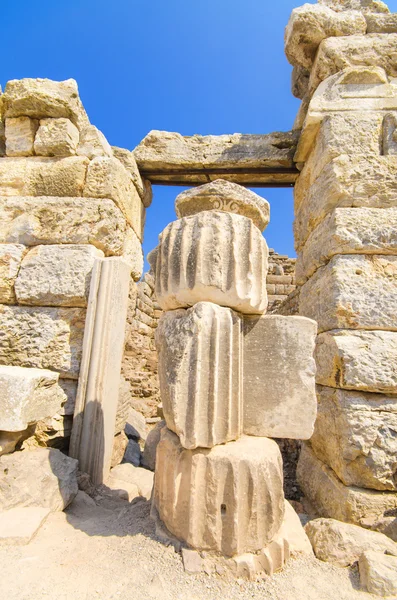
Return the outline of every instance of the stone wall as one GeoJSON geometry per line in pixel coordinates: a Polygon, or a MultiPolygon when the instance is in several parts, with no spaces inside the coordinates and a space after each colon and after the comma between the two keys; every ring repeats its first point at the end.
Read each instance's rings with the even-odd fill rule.
{"type": "Polygon", "coordinates": [[[280,309],[290,295],[294,292],[296,287],[295,280],[295,267],[296,259],[288,257],[287,255],[281,255],[274,251],[274,249],[269,249],[269,269],[267,277],[268,312],[272,314],[288,314],[286,313],[280,313],[280,309]]]}
{"type": "Polygon", "coordinates": [[[60,82],[27,79],[9,82],[1,96],[0,201],[0,455],[18,448],[31,449],[37,446],[53,446],[66,449],[71,431],[81,364],[87,311],[90,307],[91,278],[96,264],[121,257],[136,280],[141,276],[143,261],[141,243],[146,206],[150,203],[150,186],[141,179],[132,153],[110,146],[101,132],[91,124],[80,100],[75,80],[60,82]]]}

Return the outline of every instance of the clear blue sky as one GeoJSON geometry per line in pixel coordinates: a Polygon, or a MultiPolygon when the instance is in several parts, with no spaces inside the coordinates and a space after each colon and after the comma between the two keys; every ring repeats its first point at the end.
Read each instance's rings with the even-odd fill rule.
{"type": "MultiPolygon", "coordinates": [[[[111,144],[133,149],[151,129],[176,131],[182,134],[263,133],[291,129],[299,104],[290,91],[290,67],[283,53],[283,31],[293,7],[304,4],[298,0],[167,0],[20,0],[3,0],[1,37],[3,52],[1,83],[3,88],[7,80],[26,77],[46,77],[57,80],[73,77],[79,83],[80,94],[92,123],[102,130],[111,144]]],[[[265,233],[269,245],[281,253],[294,254],[292,228],[293,215],[292,189],[254,190],[268,199],[271,205],[271,223],[265,233]]],[[[155,186],[153,203],[147,214],[144,248],[145,254],[156,245],[158,233],[175,217],[173,202],[181,188],[155,186]]],[[[391,11],[397,11],[397,0],[389,0],[391,11]]]]}

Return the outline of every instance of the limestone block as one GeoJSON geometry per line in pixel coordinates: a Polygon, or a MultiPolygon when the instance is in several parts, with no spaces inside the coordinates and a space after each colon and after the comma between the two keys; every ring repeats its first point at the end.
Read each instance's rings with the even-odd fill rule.
{"type": "Polygon", "coordinates": [[[163,428],[161,440],[158,446],[154,495],[154,501],[161,519],[171,533],[197,550],[208,550],[221,553],[226,556],[258,551],[269,544],[281,526],[285,511],[282,485],[282,462],[277,443],[267,438],[242,437],[238,441],[214,447],[210,450],[184,450],[180,444],[177,436],[163,428]]]}
{"type": "Polygon", "coordinates": [[[124,432],[119,432],[114,438],[113,448],[111,462],[111,468],[112,468],[118,465],[122,462],[127,446],[129,441],[128,438],[124,432]]]}
{"type": "Polygon", "coordinates": [[[27,452],[17,452],[0,457],[0,512],[15,508],[36,506],[48,508],[52,511],[62,511],[71,503],[78,491],[77,477],[78,467],[78,462],[55,449],[38,448],[27,452]]]}
{"type": "Polygon", "coordinates": [[[86,307],[89,293],[92,269],[96,258],[103,256],[103,252],[90,245],[40,245],[30,250],[23,259],[15,284],[15,292],[18,304],[22,304],[42,306],[55,306],[86,307]]]}
{"type": "Polygon", "coordinates": [[[394,57],[397,47],[397,37],[393,34],[371,34],[369,35],[352,35],[344,37],[330,37],[322,41],[320,45],[312,68],[309,87],[311,94],[317,89],[320,83],[332,75],[348,67],[357,66],[375,66],[383,68],[389,77],[397,77],[397,67],[394,57]]]}
{"type": "Polygon", "coordinates": [[[138,487],[139,494],[149,500],[151,496],[153,487],[154,476],[153,472],[146,470],[146,469],[134,466],[128,463],[123,463],[111,469],[110,474],[111,477],[120,481],[124,481],[129,483],[134,484],[138,487]]]}
{"type": "Polygon", "coordinates": [[[390,396],[350,391],[318,386],[318,414],[311,444],[316,456],[331,467],[341,481],[347,486],[352,485],[365,488],[380,490],[397,490],[396,478],[397,470],[396,458],[397,450],[397,442],[395,433],[397,428],[397,398],[390,396]]]}
{"type": "Polygon", "coordinates": [[[131,271],[131,275],[134,281],[139,281],[142,277],[144,265],[144,257],[141,242],[134,230],[130,227],[128,227],[124,237],[123,252],[122,256],[126,262],[130,265],[131,271]]]}
{"type": "Polygon", "coordinates": [[[112,149],[103,133],[93,125],[89,125],[81,131],[79,143],[76,154],[88,157],[91,160],[99,156],[106,156],[110,157],[113,156],[112,149]]]}
{"type": "Polygon", "coordinates": [[[397,207],[380,209],[376,208],[337,208],[327,215],[310,235],[307,240],[305,245],[298,256],[296,267],[296,281],[300,286],[315,272],[317,268],[324,265],[336,254],[362,254],[397,255],[397,240],[395,234],[397,226],[397,207]]]}
{"type": "Polygon", "coordinates": [[[49,369],[59,372],[61,376],[71,379],[77,379],[79,375],[86,310],[81,308],[20,307],[0,305],[0,364],[8,365],[49,369]]]}
{"type": "Polygon", "coordinates": [[[47,518],[51,511],[47,508],[35,507],[27,507],[25,508],[15,508],[0,513],[0,545],[27,545],[34,537],[47,518]]]}
{"type": "Polygon", "coordinates": [[[97,258],[92,275],[85,327],[78,392],[76,399],[72,433],[69,452],[71,456],[78,458],[80,470],[89,474],[93,483],[102,484],[109,473],[112,457],[119,399],[121,365],[124,347],[130,282],[130,266],[122,258],[113,258],[101,259],[97,258]]]}
{"type": "Polygon", "coordinates": [[[190,216],[200,212],[212,210],[228,212],[241,215],[250,218],[261,231],[264,231],[270,220],[270,205],[266,200],[249,190],[239,185],[220,179],[196,188],[191,188],[177,196],[175,203],[175,208],[178,218],[190,216]]]}
{"type": "Polygon", "coordinates": [[[14,304],[15,302],[14,284],[17,277],[21,262],[26,250],[25,246],[21,245],[7,244],[0,244],[0,303],[7,304],[14,304]]]}
{"type": "Polygon", "coordinates": [[[160,421],[155,427],[148,435],[146,440],[142,457],[141,463],[144,468],[154,471],[156,463],[156,457],[157,447],[160,441],[162,429],[166,426],[165,421],[160,421]]]}
{"type": "Polygon", "coordinates": [[[397,33],[397,14],[395,13],[378,14],[374,13],[369,13],[365,15],[367,26],[367,33],[397,33]]]}
{"type": "Polygon", "coordinates": [[[364,159],[343,155],[329,163],[309,190],[300,207],[297,208],[294,226],[296,250],[300,251],[311,233],[331,211],[338,207],[357,208],[379,208],[384,209],[396,207],[397,203],[397,164],[394,156],[368,157],[364,159]]]}
{"type": "Polygon", "coordinates": [[[21,156],[32,156],[34,153],[34,145],[35,135],[39,124],[37,120],[31,119],[28,117],[19,117],[15,118],[7,118],[5,124],[6,154],[10,157],[21,156]]]}
{"type": "Polygon", "coordinates": [[[291,89],[292,93],[296,98],[303,99],[307,95],[310,75],[310,71],[301,67],[294,67],[292,72],[291,81],[291,89]]]}
{"type": "Polygon", "coordinates": [[[130,246],[128,227],[124,217],[112,200],[89,198],[26,197],[14,197],[8,198],[0,196],[0,242],[7,243],[24,244],[28,246],[34,246],[42,244],[91,244],[102,251],[107,255],[120,255],[125,252],[128,257],[133,256],[137,245],[132,237],[131,251],[130,246]]]}
{"type": "Polygon", "coordinates": [[[75,125],[68,118],[48,118],[40,120],[40,125],[37,132],[34,144],[34,150],[36,155],[41,156],[52,156],[63,157],[75,155],[79,141],[79,131],[75,125]]]}
{"type": "Polygon", "coordinates": [[[397,558],[386,554],[381,550],[375,552],[366,549],[360,557],[359,562],[360,581],[363,588],[378,597],[396,597],[397,591],[397,558]]]}
{"type": "Polygon", "coordinates": [[[338,255],[333,257],[327,265],[318,269],[311,279],[302,286],[300,296],[300,314],[317,321],[319,332],[335,329],[383,329],[393,331],[397,330],[397,317],[395,309],[395,302],[397,286],[397,256],[366,255],[338,255]]]}
{"type": "Polygon", "coordinates": [[[159,237],[158,252],[149,261],[156,275],[156,285],[155,292],[158,303],[163,310],[172,310],[177,308],[191,306],[200,301],[206,301],[229,307],[243,313],[259,314],[265,312],[267,305],[266,278],[268,267],[268,250],[267,245],[259,230],[249,218],[238,215],[214,211],[206,211],[190,217],[186,217],[169,224],[159,237]]]}
{"type": "Polygon", "coordinates": [[[389,13],[389,9],[386,4],[380,0],[318,0],[319,4],[330,7],[332,9],[337,12],[349,10],[361,10],[364,14],[379,13],[389,13]]]}
{"type": "Polygon", "coordinates": [[[87,157],[76,157],[56,158],[37,157],[27,158],[0,158],[0,196],[38,196],[77,197],[82,196],[85,182],[88,161],[87,157]]]}
{"type": "Polygon", "coordinates": [[[316,510],[319,515],[358,525],[363,525],[366,519],[372,518],[377,521],[386,514],[397,509],[397,494],[393,492],[384,492],[344,485],[336,476],[333,471],[316,457],[313,450],[305,443],[302,448],[297,470],[297,479],[303,493],[316,510]]]}
{"type": "Polygon", "coordinates": [[[327,386],[369,392],[376,392],[388,394],[397,394],[397,333],[386,331],[350,331],[341,330],[322,333],[317,337],[315,356],[317,368],[316,379],[317,383],[327,386]]]}
{"type": "Polygon", "coordinates": [[[58,374],[48,370],[34,368],[30,369],[12,366],[0,366],[0,430],[11,432],[19,432],[24,430],[30,425],[43,419],[54,415],[59,411],[64,400],[64,394],[62,389],[58,384],[58,374]]]}
{"type": "Polygon", "coordinates": [[[312,545],[301,523],[299,516],[290,503],[285,499],[285,513],[283,523],[281,529],[279,530],[278,537],[284,538],[288,545],[289,551],[292,556],[302,555],[303,554],[311,556],[313,555],[312,545]]]}
{"type": "Polygon", "coordinates": [[[312,436],[316,416],[317,404],[315,390],[315,363],[313,357],[317,328],[315,322],[302,317],[287,317],[276,315],[257,317],[244,317],[243,388],[244,392],[244,434],[275,438],[308,439],[312,436]]]}
{"type": "Polygon", "coordinates": [[[158,369],[164,416],[168,427],[178,435],[184,448],[193,449],[200,447],[210,448],[215,445],[237,439],[242,434],[242,325],[240,316],[227,308],[208,303],[199,303],[189,310],[179,310],[163,313],[156,331],[156,343],[159,361],[158,369]]]}
{"type": "Polygon", "coordinates": [[[145,214],[145,210],[141,200],[130,175],[118,159],[100,156],[93,159],[89,165],[84,193],[85,197],[106,198],[111,198],[120,209],[127,220],[134,230],[140,240],[142,239],[145,214]]]}
{"type": "Polygon", "coordinates": [[[386,552],[391,555],[397,556],[397,544],[381,533],[368,530],[358,526],[341,522],[333,519],[320,518],[309,521],[305,527],[305,531],[309,538],[314,550],[316,556],[319,560],[332,563],[340,567],[345,567],[350,566],[357,562],[363,552],[367,550],[383,553],[386,552]]]}
{"type": "Polygon", "coordinates": [[[113,156],[118,159],[129,173],[145,207],[146,208],[150,206],[152,198],[150,182],[143,180],[140,174],[134,153],[126,149],[112,146],[113,156]]]}
{"type": "Polygon", "coordinates": [[[304,4],[303,6],[293,9],[291,16],[285,31],[285,51],[287,58],[292,65],[310,69],[313,64],[317,50],[322,40],[331,37],[337,36],[362,35],[366,33],[366,21],[363,15],[358,11],[336,12],[327,6],[304,4]]]}
{"type": "Polygon", "coordinates": [[[4,117],[14,117],[27,116],[36,119],[40,119],[48,117],[59,118],[68,118],[80,129],[89,123],[87,115],[80,100],[77,83],[72,79],[59,82],[46,79],[27,79],[8,81],[2,99],[4,117]]]}

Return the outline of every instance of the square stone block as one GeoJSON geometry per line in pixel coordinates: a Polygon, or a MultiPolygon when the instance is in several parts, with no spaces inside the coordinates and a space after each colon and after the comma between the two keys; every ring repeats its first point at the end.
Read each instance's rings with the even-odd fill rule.
{"type": "Polygon", "coordinates": [[[49,118],[40,120],[40,125],[37,132],[34,145],[35,154],[39,156],[57,156],[62,157],[75,155],[79,141],[79,131],[75,125],[69,119],[63,118],[49,118]]]}
{"type": "Polygon", "coordinates": [[[26,247],[22,245],[12,244],[0,244],[0,303],[9,304],[15,304],[16,300],[14,290],[14,286],[23,257],[26,251],[26,247]]]}
{"type": "Polygon", "coordinates": [[[8,157],[23,156],[32,156],[34,153],[34,144],[35,136],[39,123],[37,120],[31,119],[28,117],[18,117],[16,118],[7,118],[5,124],[6,149],[6,153],[8,157]]]}

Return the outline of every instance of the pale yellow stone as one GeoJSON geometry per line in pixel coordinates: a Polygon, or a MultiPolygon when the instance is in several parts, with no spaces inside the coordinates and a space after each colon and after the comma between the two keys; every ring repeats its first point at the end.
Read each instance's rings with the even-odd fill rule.
{"type": "Polygon", "coordinates": [[[26,545],[32,540],[51,512],[49,508],[35,507],[18,507],[0,513],[0,545],[5,545],[9,546],[16,545],[26,545]]]}
{"type": "Polygon", "coordinates": [[[7,81],[2,100],[4,117],[14,117],[27,116],[36,119],[40,119],[48,117],[70,119],[77,127],[81,128],[89,123],[87,115],[80,100],[77,83],[74,79],[59,82],[46,79],[27,79],[7,81]]]}
{"type": "Polygon", "coordinates": [[[15,448],[18,443],[25,435],[27,431],[17,432],[4,432],[0,431],[0,456],[10,453],[14,452],[15,448]]]}
{"type": "Polygon", "coordinates": [[[142,239],[145,216],[145,209],[130,174],[125,168],[120,161],[114,158],[106,157],[96,157],[91,162],[88,169],[86,183],[83,196],[99,198],[111,198],[120,209],[127,220],[134,230],[140,240],[142,239]]]}
{"type": "Polygon", "coordinates": [[[30,158],[0,158],[0,196],[38,196],[77,197],[82,196],[84,187],[88,163],[88,159],[83,157],[50,158],[38,157],[30,158]]]}
{"type": "Polygon", "coordinates": [[[317,368],[316,379],[317,383],[327,386],[378,393],[397,394],[397,332],[383,331],[364,331],[338,330],[320,334],[317,338],[315,355],[317,368]]]}
{"type": "Polygon", "coordinates": [[[305,443],[302,448],[297,471],[298,482],[304,494],[317,511],[319,515],[358,525],[362,524],[369,518],[376,520],[397,509],[397,494],[393,492],[384,492],[344,485],[337,477],[331,469],[317,458],[312,449],[305,443]]]}
{"type": "Polygon", "coordinates": [[[7,304],[15,304],[15,297],[14,286],[23,257],[26,251],[26,247],[19,244],[0,244],[0,303],[7,304]]]}
{"type": "Polygon", "coordinates": [[[86,156],[91,160],[98,156],[106,156],[110,157],[113,156],[112,149],[103,133],[99,129],[92,125],[89,125],[80,132],[80,139],[77,151],[78,155],[86,156]]]}
{"type": "Polygon", "coordinates": [[[130,240],[130,230],[122,214],[113,201],[108,199],[57,197],[8,197],[0,196],[0,242],[7,243],[24,244],[28,246],[34,246],[42,244],[91,244],[102,251],[108,256],[125,254],[132,257],[137,250],[138,244],[134,241],[134,237],[130,240]]]}
{"type": "Polygon", "coordinates": [[[209,448],[238,438],[242,433],[242,325],[240,316],[229,309],[211,303],[203,302],[186,311],[180,310],[165,312],[161,317],[156,333],[156,344],[159,360],[158,368],[163,411],[168,428],[178,435],[182,446],[189,449],[200,447],[209,448]]]}
{"type": "Polygon", "coordinates": [[[190,216],[205,211],[213,210],[227,212],[244,216],[250,218],[258,228],[262,231],[266,228],[270,220],[270,207],[268,202],[263,198],[239,185],[220,179],[215,181],[195,188],[192,188],[178,195],[175,202],[175,208],[178,218],[190,216]]]}
{"type": "Polygon", "coordinates": [[[381,549],[377,552],[366,549],[359,559],[359,564],[360,580],[363,588],[377,597],[395,598],[397,593],[397,558],[384,553],[381,549]]]}
{"type": "Polygon", "coordinates": [[[124,259],[131,267],[131,276],[135,281],[139,281],[142,277],[144,265],[144,257],[141,242],[134,230],[128,226],[124,241],[123,251],[122,255],[124,259]]]}
{"type": "Polygon", "coordinates": [[[367,26],[364,16],[359,11],[336,12],[326,6],[308,4],[294,8],[285,31],[285,51],[287,58],[292,65],[299,66],[309,69],[313,64],[317,50],[322,40],[331,37],[359,34],[365,34],[367,26]]]}
{"type": "Polygon", "coordinates": [[[143,180],[140,174],[134,153],[126,149],[112,146],[113,156],[120,161],[129,173],[145,207],[151,206],[152,196],[150,182],[143,180]]]}
{"type": "Polygon", "coordinates": [[[397,426],[397,401],[395,397],[317,386],[318,412],[315,428],[311,441],[311,445],[317,457],[331,467],[341,481],[348,486],[353,485],[363,488],[396,491],[396,466],[397,442],[395,434],[397,426]]]}
{"type": "Polygon", "coordinates": [[[15,284],[15,292],[18,304],[42,306],[55,306],[86,307],[89,295],[92,269],[96,258],[103,257],[103,252],[90,245],[41,245],[29,250],[21,264],[15,284]]]}
{"type": "Polygon", "coordinates": [[[216,446],[210,450],[184,450],[180,444],[177,436],[164,428],[157,450],[154,502],[161,519],[172,534],[197,550],[210,550],[228,556],[258,551],[268,545],[281,527],[285,511],[282,484],[282,464],[280,452],[276,443],[268,438],[242,437],[238,441],[216,446]]]}
{"type": "Polygon", "coordinates": [[[317,321],[319,332],[335,329],[373,329],[397,331],[397,315],[395,309],[395,301],[397,289],[397,256],[369,255],[337,255],[325,266],[320,268],[309,281],[302,286],[300,296],[300,314],[317,321]]]}
{"type": "Polygon", "coordinates": [[[79,308],[47,308],[19,307],[0,305],[0,364],[18,366],[51,369],[58,372],[64,377],[77,379],[79,374],[85,319],[85,309],[79,308]]]}
{"type": "Polygon", "coordinates": [[[76,126],[69,119],[63,118],[47,118],[41,120],[36,136],[34,146],[35,155],[53,157],[51,156],[63,157],[75,155],[79,141],[79,132],[76,126]]]}
{"type": "Polygon", "coordinates": [[[59,374],[45,369],[30,369],[14,366],[0,366],[0,430],[12,432],[21,432],[30,425],[48,417],[55,415],[60,409],[64,399],[63,389],[58,385],[59,374]]]}
{"type": "Polygon", "coordinates": [[[318,0],[319,4],[322,5],[327,6],[337,12],[349,10],[358,10],[362,11],[366,14],[377,13],[389,13],[389,9],[386,3],[380,0],[318,0]]]}
{"type": "Polygon", "coordinates": [[[215,211],[207,211],[170,223],[160,235],[158,249],[149,256],[149,261],[156,275],[156,299],[163,310],[171,310],[182,307],[188,307],[202,301],[206,301],[229,307],[243,313],[260,314],[266,310],[267,304],[266,279],[268,267],[268,247],[259,230],[249,218],[240,215],[215,211]]]}
{"type": "Polygon", "coordinates": [[[34,143],[36,132],[38,128],[39,122],[28,117],[18,117],[16,118],[7,118],[5,124],[6,153],[8,157],[23,156],[32,156],[34,153],[34,143]]]}

